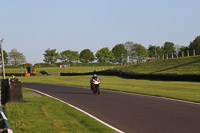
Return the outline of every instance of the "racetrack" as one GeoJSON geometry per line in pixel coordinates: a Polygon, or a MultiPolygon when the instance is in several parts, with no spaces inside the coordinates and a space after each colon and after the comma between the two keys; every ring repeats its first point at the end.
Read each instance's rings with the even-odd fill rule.
{"type": "Polygon", "coordinates": [[[68,103],[77,107],[89,113],[107,123],[125,132],[130,133],[200,133],[200,104],[196,104],[167,99],[148,96],[126,93],[122,93],[113,91],[101,90],[101,95],[93,95],[89,88],[68,86],[43,84],[29,83],[23,83],[22,86],[28,88],[34,89],[52,96],[57,98],[68,103]]]}

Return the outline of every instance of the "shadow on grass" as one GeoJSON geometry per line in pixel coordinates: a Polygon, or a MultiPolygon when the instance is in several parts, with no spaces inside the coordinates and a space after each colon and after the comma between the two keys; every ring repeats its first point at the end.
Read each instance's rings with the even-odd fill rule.
{"type": "Polygon", "coordinates": [[[181,67],[187,66],[195,63],[199,63],[200,61],[200,59],[196,60],[191,62],[189,62],[182,64],[172,67],[161,70],[156,71],[149,74],[159,73],[157,72],[162,72],[174,69],[181,67]]]}

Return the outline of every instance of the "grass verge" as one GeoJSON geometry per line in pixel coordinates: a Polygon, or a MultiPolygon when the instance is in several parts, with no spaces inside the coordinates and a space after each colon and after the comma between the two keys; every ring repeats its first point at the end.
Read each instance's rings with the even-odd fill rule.
{"type": "Polygon", "coordinates": [[[26,89],[23,89],[23,94],[25,102],[21,103],[7,103],[5,106],[5,113],[8,118],[10,124],[12,128],[13,132],[20,133],[26,132],[37,133],[42,133],[46,132],[55,133],[67,133],[65,132],[74,133],[84,133],[93,132],[91,133],[97,132],[95,133],[105,132],[109,133],[114,132],[116,132],[95,120],[65,104],[57,100],[44,96],[42,96],[38,95],[31,91],[26,89]]]}

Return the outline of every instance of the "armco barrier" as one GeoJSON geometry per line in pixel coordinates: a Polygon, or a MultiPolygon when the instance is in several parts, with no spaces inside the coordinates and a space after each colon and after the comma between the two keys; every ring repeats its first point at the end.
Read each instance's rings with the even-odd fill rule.
{"type": "Polygon", "coordinates": [[[8,121],[4,113],[3,112],[1,105],[0,108],[0,117],[3,122],[0,123],[2,124],[1,127],[1,129],[2,127],[1,132],[5,133],[4,132],[10,133],[14,133],[13,132],[9,123],[8,122],[8,121]]]}

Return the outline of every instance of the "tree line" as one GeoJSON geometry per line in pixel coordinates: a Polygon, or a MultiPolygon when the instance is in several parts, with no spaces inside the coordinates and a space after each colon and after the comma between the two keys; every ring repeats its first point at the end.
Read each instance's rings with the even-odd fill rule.
{"type": "MultiPolygon", "coordinates": [[[[7,51],[3,50],[4,60],[5,65],[11,65],[16,66],[17,65],[26,63],[26,58],[23,53],[22,53],[18,51],[16,50],[18,49],[11,49],[11,51],[9,52],[5,52],[7,51]]],[[[0,62],[2,65],[2,59],[0,62]]]]}
{"type": "Polygon", "coordinates": [[[63,51],[60,53],[55,50],[57,49],[47,49],[44,53],[44,59],[43,61],[49,64],[54,64],[58,62],[59,59],[61,64],[62,63],[69,63],[80,62],[85,63],[94,62],[95,60],[100,63],[119,63],[131,61],[142,62],[142,61],[147,59],[148,58],[158,59],[172,57],[177,57],[181,56],[181,53],[185,52],[188,50],[200,50],[200,36],[197,36],[188,46],[184,46],[176,45],[172,42],[165,42],[163,46],[149,45],[149,47],[145,48],[142,44],[130,42],[127,42],[123,44],[118,44],[114,46],[111,51],[107,46],[98,50],[95,54],[89,49],[85,49],[80,52],[80,54],[79,55],[78,51],[67,50],[63,51]]]}
{"type": "MultiPolygon", "coordinates": [[[[163,46],[157,46],[152,44],[147,47],[149,48],[145,48],[142,44],[130,42],[127,42],[123,44],[118,44],[114,46],[111,51],[107,46],[98,50],[95,54],[89,49],[85,49],[80,52],[76,51],[69,50],[65,50],[61,52],[60,53],[55,50],[57,49],[52,49],[48,48],[48,49],[44,51],[44,59],[43,61],[48,64],[63,63],[63,64],[70,63],[79,63],[77,62],[87,63],[96,61],[100,63],[124,63],[132,61],[142,62],[142,61],[150,58],[157,59],[161,59],[173,57],[177,57],[182,56],[187,54],[188,56],[188,51],[192,51],[200,55],[200,36],[198,36],[187,46],[176,45],[172,42],[165,42],[163,46]]],[[[12,49],[11,51],[7,53],[4,49],[3,51],[4,55],[4,61],[6,65],[15,65],[25,64],[26,62],[26,58],[23,53],[20,52],[15,49],[12,49]]]]}

